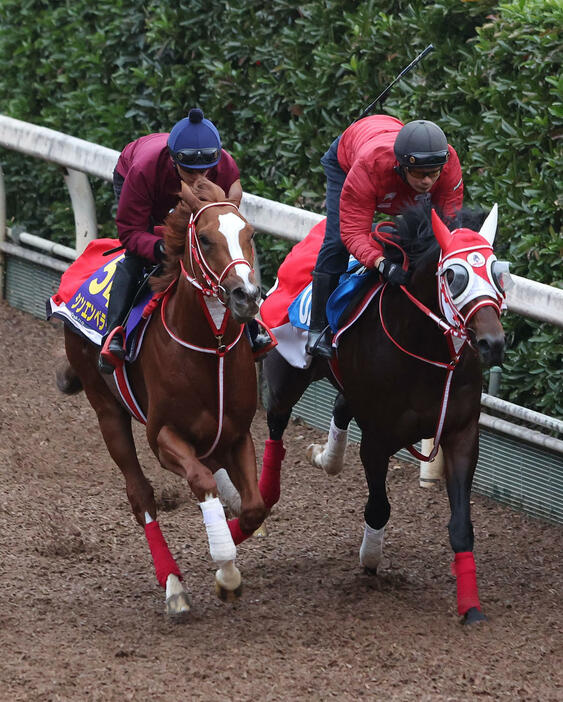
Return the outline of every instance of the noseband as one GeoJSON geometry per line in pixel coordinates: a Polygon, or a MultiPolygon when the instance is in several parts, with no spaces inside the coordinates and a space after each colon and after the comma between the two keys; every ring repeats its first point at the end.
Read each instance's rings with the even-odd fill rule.
{"type": "Polygon", "coordinates": [[[201,214],[212,207],[221,206],[230,206],[239,212],[238,207],[231,202],[216,202],[205,205],[195,213],[191,214],[188,226],[188,245],[190,265],[194,275],[190,275],[186,270],[182,259],[180,262],[182,273],[188,282],[200,290],[203,295],[215,297],[224,305],[228,293],[221,284],[231,269],[237,265],[247,265],[252,272],[252,266],[245,258],[232,259],[223,270],[220,275],[216,274],[206,260],[196,233],[196,223],[201,214]],[[198,281],[196,275],[198,271],[204,282],[198,281]]]}

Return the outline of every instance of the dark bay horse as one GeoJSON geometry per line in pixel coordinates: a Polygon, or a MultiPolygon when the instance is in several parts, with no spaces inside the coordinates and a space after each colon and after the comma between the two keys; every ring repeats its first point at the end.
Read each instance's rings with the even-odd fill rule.
{"type": "MultiPolygon", "coordinates": [[[[126,367],[127,383],[135,397],[151,449],[163,467],[186,479],[202,510],[212,559],[219,567],[216,576],[216,588],[221,599],[232,599],[240,594],[242,576],[234,564],[236,549],[218,494],[214,472],[224,466],[240,496],[239,530],[250,533],[260,526],[267,512],[257,484],[255,452],[249,429],[256,410],[257,392],[255,364],[243,325],[257,315],[260,295],[253,273],[252,228],[233,203],[225,200],[223,191],[205,179],[197,191],[183,186],[182,199],[167,220],[165,229],[166,261],[163,275],[152,280],[153,291],[160,292],[160,300],[150,318],[138,358],[126,367]]],[[[59,390],[70,393],[83,389],[96,414],[108,451],[124,475],[127,494],[135,518],[145,531],[159,582],[166,590],[167,611],[173,615],[189,611],[188,597],[180,582],[182,576],[159,527],[153,491],[139,464],[132,435],[131,416],[117,392],[117,374],[103,377],[97,370],[98,348],[65,325],[65,346],[68,363],[56,373],[59,390]]]]}
{"type": "Polygon", "coordinates": [[[264,368],[268,391],[267,408],[270,437],[266,445],[265,462],[273,463],[279,471],[284,455],[282,437],[294,406],[310,383],[321,377],[337,376],[342,392],[336,399],[328,440],[324,447],[313,447],[313,461],[330,473],[338,472],[342,466],[348,423],[355,418],[362,432],[360,452],[369,493],[365,511],[365,527],[359,562],[369,572],[375,572],[382,559],[384,528],[390,516],[390,506],[385,489],[389,457],[408,445],[420,457],[412,445],[421,439],[433,436],[443,450],[451,518],[449,524],[450,543],[455,553],[453,569],[457,578],[458,611],[468,623],[484,619],[478,597],[473,547],[473,529],[470,517],[470,491],[478,455],[478,426],[482,380],[481,366],[501,363],[505,338],[499,317],[504,298],[501,278],[504,265],[496,260],[492,247],[496,230],[496,204],[478,232],[466,227],[473,214],[465,210],[452,233],[434,211],[420,206],[403,214],[394,241],[389,241],[386,255],[404,251],[403,268],[410,267],[412,277],[406,289],[385,285],[356,322],[340,336],[333,375],[323,359],[316,359],[307,370],[292,367],[276,349],[265,359],[264,368]]]}

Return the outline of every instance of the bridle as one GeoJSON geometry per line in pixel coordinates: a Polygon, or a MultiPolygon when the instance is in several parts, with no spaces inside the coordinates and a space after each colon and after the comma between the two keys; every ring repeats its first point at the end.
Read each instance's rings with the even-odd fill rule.
{"type": "MultiPolygon", "coordinates": [[[[406,447],[408,451],[419,460],[432,461],[437,454],[445,419],[453,374],[466,347],[470,347],[475,351],[467,326],[477,311],[487,306],[492,306],[500,317],[502,310],[506,308],[504,292],[496,282],[492,272],[496,259],[491,245],[482,238],[473,245],[449,250],[446,254],[442,251],[436,272],[440,310],[443,316],[437,315],[407,290],[405,286],[399,286],[408,299],[438,326],[442,330],[447,342],[450,358],[448,362],[432,360],[412,352],[402,346],[391,334],[385,323],[383,313],[383,299],[388,283],[383,286],[379,299],[379,315],[382,328],[389,340],[404,353],[425,363],[446,369],[446,376],[438,420],[435,432],[434,445],[430,454],[426,457],[413,446],[406,447]],[[447,270],[454,265],[462,265],[468,268],[468,285],[472,275],[478,278],[471,287],[476,289],[461,298],[465,306],[474,299],[474,303],[463,315],[456,303],[461,297],[454,298],[446,280],[447,270]],[[479,269],[485,267],[486,276],[481,273],[477,274],[469,261],[472,257],[480,264],[479,269]],[[482,251],[491,251],[486,260],[482,251]]],[[[376,236],[385,243],[397,247],[403,253],[403,268],[407,265],[407,257],[405,251],[386,233],[379,230],[380,226],[394,224],[382,221],[376,228],[376,236]]],[[[458,231],[454,229],[452,236],[458,231]]]]}
{"type": "Polygon", "coordinates": [[[252,265],[245,258],[232,259],[223,270],[220,275],[216,274],[206,261],[196,231],[196,223],[202,213],[210,208],[220,206],[230,206],[238,213],[239,209],[233,202],[213,202],[205,205],[196,212],[191,214],[188,224],[188,231],[187,235],[190,265],[193,275],[188,274],[182,260],[180,260],[181,271],[186,280],[199,290],[203,295],[216,297],[224,306],[227,295],[226,289],[221,284],[229,272],[235,265],[246,265],[252,270],[252,265]],[[202,282],[197,280],[197,272],[201,274],[202,282]]]}

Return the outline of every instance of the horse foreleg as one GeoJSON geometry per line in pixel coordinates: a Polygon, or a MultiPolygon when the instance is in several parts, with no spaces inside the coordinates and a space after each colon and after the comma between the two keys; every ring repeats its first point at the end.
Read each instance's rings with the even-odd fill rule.
{"type": "Polygon", "coordinates": [[[452,572],[456,576],[458,613],[469,623],[485,620],[479,601],[475,563],[473,554],[474,536],[470,513],[470,495],[472,482],[478,456],[478,424],[475,420],[470,426],[461,431],[449,433],[443,437],[441,443],[444,455],[447,488],[451,512],[451,517],[448,526],[450,542],[455,554],[455,559],[452,565],[452,572]]]}
{"type": "Polygon", "coordinates": [[[221,599],[232,599],[241,595],[241,575],[234,563],[236,556],[236,547],[227,523],[223,507],[217,495],[217,487],[211,471],[197,459],[194,448],[181,437],[170,427],[165,426],[158,431],[156,439],[157,456],[163,467],[187,479],[189,485],[200,505],[207,534],[211,558],[220,567],[216,574],[216,589],[221,599]]]}
{"type": "MultiPolygon", "coordinates": [[[[183,615],[189,611],[190,607],[187,596],[180,583],[182,576],[179,568],[171,554],[159,527],[153,489],[150,483],[145,476],[138,461],[131,426],[131,417],[117,402],[96,370],[96,359],[93,355],[91,367],[85,369],[81,378],[88,399],[96,412],[100,429],[110,455],[121,471],[125,479],[127,496],[136,520],[144,528],[159,584],[166,589],[166,608],[169,615],[183,615]]],[[[67,343],[67,351],[71,360],[76,342],[71,338],[67,343]]]]}
{"type": "Polygon", "coordinates": [[[360,455],[364,468],[369,494],[364,513],[365,521],[363,538],[359,553],[361,565],[367,573],[375,574],[383,558],[384,528],[390,517],[390,505],[387,497],[386,486],[386,480],[389,456],[384,452],[379,444],[376,431],[371,428],[363,432],[360,450],[360,455]]]}
{"type": "Polygon", "coordinates": [[[229,521],[229,527],[235,544],[239,544],[254,533],[260,526],[264,520],[267,512],[267,506],[256,480],[256,460],[254,446],[251,436],[247,434],[234,445],[231,452],[232,456],[231,477],[241,497],[241,512],[239,517],[229,521]]]}
{"type": "Polygon", "coordinates": [[[314,466],[321,468],[329,475],[338,475],[344,467],[344,459],[348,435],[347,430],[352,417],[347,403],[343,395],[339,393],[335,400],[331,422],[325,445],[315,444],[309,445],[306,451],[307,457],[314,466]]]}

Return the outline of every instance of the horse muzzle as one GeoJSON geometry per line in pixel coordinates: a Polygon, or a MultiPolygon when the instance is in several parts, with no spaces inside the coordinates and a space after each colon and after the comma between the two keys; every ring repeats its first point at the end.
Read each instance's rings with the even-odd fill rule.
{"type": "Polygon", "coordinates": [[[472,344],[477,351],[481,362],[484,367],[489,367],[502,364],[504,356],[505,340],[504,334],[492,334],[486,333],[473,340],[472,344]]]}
{"type": "Polygon", "coordinates": [[[226,290],[226,298],[225,303],[235,320],[240,323],[246,323],[254,319],[259,310],[259,305],[261,298],[260,288],[254,284],[246,285],[240,284],[226,290]]]}

